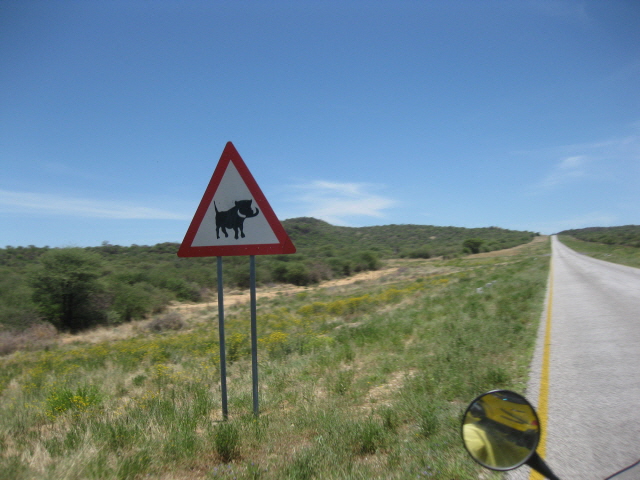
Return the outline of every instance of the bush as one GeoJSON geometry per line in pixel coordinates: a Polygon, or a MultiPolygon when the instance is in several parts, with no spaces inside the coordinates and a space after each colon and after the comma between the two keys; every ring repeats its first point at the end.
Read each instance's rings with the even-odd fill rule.
{"type": "Polygon", "coordinates": [[[173,330],[173,331],[182,329],[186,325],[181,314],[175,311],[171,311],[161,316],[156,318],[149,323],[147,327],[150,331],[160,332],[168,330],[173,330]]]}
{"type": "Polygon", "coordinates": [[[375,253],[369,251],[365,251],[358,254],[354,257],[353,262],[353,268],[355,272],[362,271],[376,270],[380,268],[381,263],[378,257],[375,253]]]}
{"type": "Polygon", "coordinates": [[[26,349],[34,350],[42,348],[52,344],[57,334],[55,327],[49,323],[45,322],[31,323],[26,329],[19,331],[4,331],[0,332],[0,355],[12,353],[14,351],[26,349]]]}
{"type": "Polygon", "coordinates": [[[165,288],[175,293],[177,299],[181,301],[189,301],[196,302],[201,300],[201,287],[196,283],[187,281],[179,278],[175,278],[166,284],[165,288]]]}
{"type": "Polygon", "coordinates": [[[484,242],[484,240],[477,238],[468,238],[463,243],[463,252],[468,253],[476,254],[480,252],[481,247],[484,242]]]}
{"type": "Polygon", "coordinates": [[[146,282],[142,282],[134,284],[121,283],[115,284],[112,288],[113,302],[111,306],[112,310],[116,313],[119,321],[128,321],[141,318],[151,311],[154,303],[153,293],[154,287],[146,282]]]}
{"type": "Polygon", "coordinates": [[[296,263],[287,267],[286,281],[295,285],[302,286],[306,286],[312,283],[311,276],[309,271],[304,264],[296,263]]]}
{"type": "Polygon", "coordinates": [[[426,247],[421,247],[416,249],[404,252],[400,255],[402,258],[423,259],[429,259],[432,255],[430,250],[426,247]]]}
{"type": "Polygon", "coordinates": [[[348,259],[332,257],[327,259],[327,263],[336,276],[342,277],[351,275],[352,271],[352,266],[350,261],[348,259]]]}
{"type": "Polygon", "coordinates": [[[2,268],[0,271],[0,300],[0,329],[5,328],[12,330],[22,330],[41,319],[35,304],[32,300],[33,291],[28,285],[24,276],[7,268],[2,268]]]}

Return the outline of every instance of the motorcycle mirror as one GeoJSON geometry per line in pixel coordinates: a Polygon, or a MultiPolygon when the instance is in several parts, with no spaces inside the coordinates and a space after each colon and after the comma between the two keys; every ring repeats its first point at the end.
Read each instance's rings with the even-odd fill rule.
{"type": "Polygon", "coordinates": [[[479,396],[470,403],[463,417],[461,433],[465,448],[474,460],[483,466],[494,470],[503,471],[514,469],[526,463],[536,455],[536,449],[540,439],[540,424],[536,411],[526,398],[514,392],[506,390],[495,390],[479,396]]]}

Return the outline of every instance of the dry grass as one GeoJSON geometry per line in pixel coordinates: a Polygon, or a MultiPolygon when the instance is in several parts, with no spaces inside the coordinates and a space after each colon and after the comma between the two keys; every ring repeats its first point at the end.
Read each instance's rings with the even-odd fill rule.
{"type": "Polygon", "coordinates": [[[19,350],[36,350],[44,348],[53,344],[56,342],[57,334],[55,327],[48,323],[36,323],[21,331],[0,331],[0,355],[7,355],[19,350]]]}

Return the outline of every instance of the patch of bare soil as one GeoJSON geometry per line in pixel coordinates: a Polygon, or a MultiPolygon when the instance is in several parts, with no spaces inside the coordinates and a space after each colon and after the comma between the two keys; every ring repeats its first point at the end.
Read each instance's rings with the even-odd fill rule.
{"type": "MultiPolygon", "coordinates": [[[[350,277],[326,281],[315,287],[307,287],[290,285],[262,286],[256,289],[256,299],[271,298],[281,295],[288,295],[303,292],[313,288],[326,288],[339,287],[361,282],[369,282],[377,280],[387,275],[395,273],[399,267],[391,267],[379,270],[363,272],[357,274],[350,277]]],[[[198,311],[217,307],[218,304],[217,299],[202,303],[176,303],[170,306],[170,309],[183,313],[187,312],[191,313],[198,311]]],[[[225,307],[250,302],[250,295],[249,291],[232,291],[224,294],[223,300],[225,307]]]]}
{"type": "MultiPolygon", "coordinates": [[[[267,299],[279,296],[285,296],[312,290],[322,289],[332,291],[343,290],[348,287],[364,286],[374,283],[380,285],[414,279],[421,276],[439,275],[453,272],[455,268],[438,266],[434,263],[435,259],[428,260],[422,259],[391,259],[386,262],[386,267],[378,270],[362,272],[349,277],[325,281],[317,285],[309,286],[280,285],[268,286],[261,286],[256,289],[256,299],[267,299]]],[[[193,314],[204,311],[217,309],[218,304],[217,299],[213,298],[206,302],[196,303],[173,303],[169,308],[184,314],[193,314]]],[[[224,308],[250,302],[250,294],[248,290],[231,290],[224,293],[224,308]]]]}

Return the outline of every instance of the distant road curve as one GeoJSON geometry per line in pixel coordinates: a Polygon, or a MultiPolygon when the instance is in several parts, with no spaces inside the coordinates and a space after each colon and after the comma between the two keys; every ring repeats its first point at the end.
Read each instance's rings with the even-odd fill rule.
{"type": "MultiPolygon", "coordinates": [[[[640,269],[609,263],[580,254],[566,247],[553,235],[552,240],[552,267],[549,297],[551,304],[542,321],[533,362],[527,396],[536,406],[541,402],[539,398],[545,326],[548,315],[551,327],[549,350],[548,395],[548,417],[541,419],[547,432],[545,459],[560,479],[603,479],[619,469],[640,459],[640,269]]],[[[530,478],[525,470],[511,475],[512,479],[530,478]]]]}

